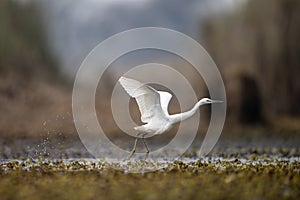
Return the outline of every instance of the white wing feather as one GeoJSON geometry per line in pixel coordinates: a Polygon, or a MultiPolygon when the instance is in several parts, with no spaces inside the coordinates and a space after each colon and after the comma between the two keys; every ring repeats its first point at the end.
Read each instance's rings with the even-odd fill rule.
{"type": "Polygon", "coordinates": [[[172,96],[173,95],[168,92],[162,91],[158,91],[158,92],[160,95],[160,100],[162,109],[166,116],[168,116],[169,115],[168,110],[168,106],[170,101],[172,97],[172,96]]]}
{"type": "Polygon", "coordinates": [[[170,100],[172,96],[170,93],[166,92],[157,91],[153,88],[147,85],[135,80],[123,77],[122,76],[119,80],[120,83],[125,90],[131,97],[135,98],[139,107],[141,114],[141,121],[144,123],[149,123],[152,119],[156,118],[157,119],[164,117],[168,114],[168,105],[170,100]]]}

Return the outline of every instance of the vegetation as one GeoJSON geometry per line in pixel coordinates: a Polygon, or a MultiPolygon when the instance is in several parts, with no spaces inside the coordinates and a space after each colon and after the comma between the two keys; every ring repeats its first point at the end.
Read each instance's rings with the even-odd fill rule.
{"type": "Polygon", "coordinates": [[[31,1],[24,3],[18,1],[2,0],[0,3],[0,45],[0,73],[5,73],[10,70],[24,77],[34,77],[34,75],[41,74],[46,75],[56,73],[57,70],[54,64],[54,60],[49,51],[45,29],[43,25],[43,19],[36,5],[35,1],[31,1]]]}
{"type": "Polygon", "coordinates": [[[252,123],[268,121],[279,117],[299,118],[300,114],[300,108],[298,104],[300,100],[300,83],[297,76],[300,72],[300,41],[299,37],[300,31],[300,2],[297,0],[266,0],[262,1],[258,0],[250,0],[243,3],[232,12],[231,12],[208,18],[205,20],[202,35],[205,46],[223,72],[227,91],[229,116],[243,123],[252,123]]]}
{"type": "MultiPolygon", "coordinates": [[[[65,162],[67,161],[13,161],[0,164],[0,191],[1,199],[96,199],[296,199],[300,197],[300,190],[299,183],[300,181],[299,162],[295,161],[281,160],[259,160],[255,162],[246,162],[238,159],[228,160],[201,160],[190,162],[185,162],[177,161],[170,163],[162,169],[158,171],[143,174],[127,173],[114,169],[111,164],[105,162],[80,160],[65,162]]],[[[133,163],[129,162],[125,164],[125,168],[129,166],[133,163]]],[[[144,165],[154,165],[150,162],[145,162],[144,165]]]]}
{"type": "MultiPolygon", "coordinates": [[[[38,8],[37,1],[29,1],[1,0],[0,3],[0,97],[0,130],[0,137],[25,136],[33,135],[38,136],[45,131],[43,124],[46,120],[52,120],[61,113],[70,113],[71,104],[69,99],[71,91],[65,87],[58,72],[55,62],[55,60],[52,56],[48,47],[47,35],[45,29],[43,16],[38,8]]],[[[50,129],[58,130],[57,127],[62,125],[53,123],[46,126],[50,129]]]]}

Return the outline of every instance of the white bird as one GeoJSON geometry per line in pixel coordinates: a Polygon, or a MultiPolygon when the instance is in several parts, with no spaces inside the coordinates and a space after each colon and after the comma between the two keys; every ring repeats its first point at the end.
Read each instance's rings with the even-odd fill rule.
{"type": "Polygon", "coordinates": [[[216,100],[212,100],[208,98],[203,98],[195,104],[191,110],[181,113],[170,115],[168,112],[168,105],[173,95],[168,92],[162,91],[158,91],[148,85],[135,80],[128,78],[122,77],[118,80],[122,86],[129,95],[135,99],[138,105],[139,109],[141,113],[141,121],[146,124],[139,126],[133,128],[138,131],[138,133],[133,148],[130,153],[129,157],[130,159],[135,152],[138,138],[140,135],[146,148],[146,157],[149,153],[149,149],[147,144],[144,139],[145,135],[150,136],[161,134],[171,129],[173,125],[179,122],[189,118],[195,114],[198,108],[202,105],[207,104],[218,103],[222,103],[223,101],[216,100]]]}

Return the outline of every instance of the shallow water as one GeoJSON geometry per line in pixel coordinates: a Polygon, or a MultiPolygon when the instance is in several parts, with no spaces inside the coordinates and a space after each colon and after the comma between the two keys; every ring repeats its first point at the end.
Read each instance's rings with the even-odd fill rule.
{"type": "Polygon", "coordinates": [[[240,165],[251,166],[261,165],[259,166],[276,165],[284,163],[291,164],[299,164],[300,152],[297,141],[293,140],[289,141],[285,140],[261,140],[258,142],[253,142],[245,140],[221,140],[215,147],[210,154],[203,158],[200,158],[197,153],[198,147],[191,147],[184,155],[180,155],[175,159],[170,159],[167,154],[163,154],[159,158],[149,155],[146,160],[143,154],[138,155],[129,160],[126,158],[119,160],[111,159],[109,150],[105,153],[103,157],[96,159],[89,153],[78,139],[47,138],[45,139],[27,139],[5,140],[0,140],[0,167],[2,171],[9,171],[15,168],[22,170],[38,169],[47,166],[47,170],[101,170],[105,168],[110,168],[119,170],[125,172],[140,172],[155,171],[163,169],[172,168],[176,163],[180,162],[192,168],[194,167],[195,163],[209,164],[216,168],[224,168],[226,164],[236,168],[240,165]]]}
{"type": "MultiPolygon", "coordinates": [[[[12,139],[8,140],[0,139],[0,160],[7,159],[37,159],[41,157],[49,159],[58,159],[81,158],[87,159],[93,157],[86,149],[78,138],[52,138],[44,137],[46,138],[28,139],[12,139]]],[[[290,139],[276,138],[252,139],[247,138],[241,139],[223,139],[221,138],[207,157],[221,157],[228,158],[232,157],[239,158],[246,158],[255,156],[274,157],[296,157],[300,156],[300,144],[298,139],[288,138],[290,139]]],[[[191,148],[185,153],[183,157],[198,159],[197,154],[201,144],[193,144],[191,148]]],[[[105,149],[103,157],[110,158],[110,149],[105,149]]],[[[133,144],[133,141],[126,146],[128,151],[129,152],[133,144]]],[[[145,152],[143,146],[138,147],[137,152],[145,152]]],[[[155,148],[161,144],[154,143],[150,148],[155,148]]],[[[165,154],[160,158],[168,160],[168,155],[165,154]]],[[[143,156],[138,157],[142,160],[143,156]]],[[[148,158],[152,158],[150,154],[148,158]]],[[[153,159],[157,160],[157,157],[153,159]]],[[[174,149],[175,153],[176,149],[174,149]]]]}

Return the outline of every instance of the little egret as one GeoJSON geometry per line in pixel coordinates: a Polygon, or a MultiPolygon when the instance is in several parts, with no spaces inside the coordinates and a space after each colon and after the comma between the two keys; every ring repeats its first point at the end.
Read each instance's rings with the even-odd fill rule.
{"type": "Polygon", "coordinates": [[[133,148],[130,153],[129,160],[135,152],[138,140],[138,137],[142,136],[141,137],[146,149],[146,158],[149,153],[149,149],[144,137],[146,136],[151,136],[161,134],[171,129],[173,125],[179,122],[189,118],[195,114],[198,108],[202,105],[216,103],[222,103],[223,101],[216,100],[212,100],[208,98],[203,98],[195,104],[191,110],[181,113],[170,115],[168,112],[168,105],[173,95],[168,92],[162,91],[158,91],[148,85],[144,84],[140,82],[129,78],[122,77],[118,80],[122,86],[129,95],[136,100],[141,114],[141,121],[146,124],[139,126],[133,128],[138,131],[138,132],[133,148]]]}

